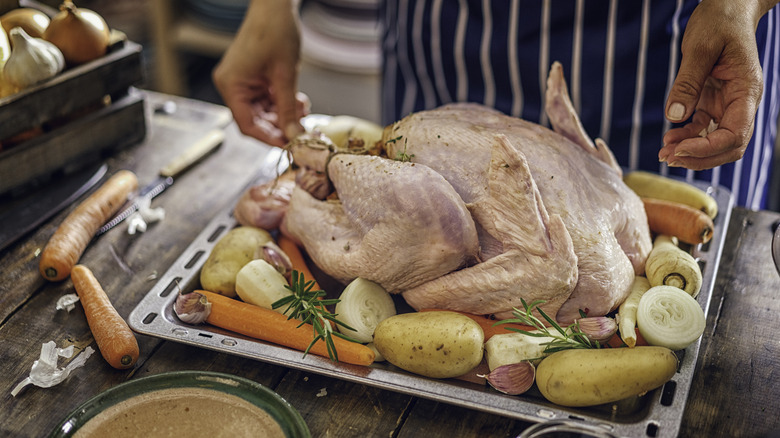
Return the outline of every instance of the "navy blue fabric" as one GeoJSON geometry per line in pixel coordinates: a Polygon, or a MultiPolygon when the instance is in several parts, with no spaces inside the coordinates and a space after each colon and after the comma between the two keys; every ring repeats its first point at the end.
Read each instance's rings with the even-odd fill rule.
{"type": "Polygon", "coordinates": [[[585,0],[580,3],[582,16],[581,51],[577,83],[573,84],[575,57],[575,25],[578,0],[493,0],[385,0],[383,22],[388,25],[384,35],[385,63],[384,67],[383,122],[390,123],[414,111],[429,109],[453,101],[466,101],[490,104],[505,113],[546,125],[546,117],[542,114],[544,82],[539,79],[553,61],[561,61],[571,92],[574,87],[580,91],[574,101],[585,129],[592,138],[601,137],[607,142],[620,165],[711,182],[733,190],[737,204],[754,208],[765,208],[769,177],[766,164],[761,184],[759,163],[771,163],[776,130],[777,111],[776,54],[780,17],[777,7],[762,19],[757,31],[760,57],[766,77],[764,104],[759,110],[757,132],[740,164],[727,164],[714,171],[693,172],[659,164],[657,154],[662,144],[662,136],[670,127],[663,114],[670,81],[679,64],[679,43],[689,16],[698,3],[694,0],[664,1],[623,1],[585,0]],[[615,12],[612,93],[604,98],[609,19],[612,6],[615,12]],[[517,20],[516,55],[522,94],[518,99],[513,95],[509,42],[512,20],[517,20]],[[481,59],[485,26],[490,26],[489,51],[490,77],[486,78],[481,59]],[[457,54],[462,54],[468,93],[459,97],[457,54]],[[649,6],[647,47],[641,51],[641,27],[644,5],[649,6]],[[463,49],[459,49],[458,31],[464,10],[468,13],[463,49]],[[549,37],[542,39],[545,5],[549,5],[549,37]],[[632,159],[630,149],[632,135],[638,136],[638,153],[632,159]],[[642,57],[644,57],[644,81],[636,80],[642,57]],[[490,83],[495,83],[495,100],[488,103],[490,83]],[[433,60],[434,53],[441,57],[440,71],[433,60]],[[445,83],[446,92],[432,85],[437,81],[445,83]],[[645,92],[637,95],[637,85],[641,82],[645,92]],[[639,124],[635,123],[635,105],[639,110],[639,124]],[[518,14],[510,13],[514,3],[518,14]],[[546,50],[539,41],[548,41],[546,50]],[[512,114],[519,104],[520,114],[512,114]],[[549,65],[540,65],[545,58],[549,65]]]}

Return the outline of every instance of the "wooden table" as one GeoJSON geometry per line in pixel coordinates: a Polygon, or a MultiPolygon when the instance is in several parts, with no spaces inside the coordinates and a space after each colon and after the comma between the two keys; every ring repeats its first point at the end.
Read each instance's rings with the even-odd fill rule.
{"type": "MultiPolygon", "coordinates": [[[[65,415],[91,397],[124,381],[175,370],[205,370],[229,373],[248,378],[274,389],[301,413],[314,437],[516,437],[528,424],[521,421],[252,360],[138,334],[141,356],[134,370],[115,371],[97,353],[63,383],[47,389],[29,386],[14,398],[10,391],[29,374],[32,363],[39,357],[41,345],[53,339],[59,348],[74,344],[78,352],[94,342],[80,307],[70,313],[55,310],[57,299],[73,290],[70,280],[51,284],[38,275],[38,253],[73,205],[0,254],[0,436],[29,437],[46,435],[65,415]]],[[[680,432],[681,437],[759,437],[780,429],[780,386],[777,368],[780,364],[780,278],[772,263],[769,248],[773,226],[780,218],[777,213],[736,208],[732,214],[694,380],[680,432]]],[[[80,261],[92,269],[121,315],[127,317],[143,296],[212,218],[229,207],[258,167],[261,144],[240,135],[234,125],[228,124],[226,142],[205,161],[182,176],[152,204],[164,206],[167,218],[140,235],[129,236],[121,226],[93,241],[80,261]]],[[[144,142],[107,158],[111,173],[125,167],[136,172],[142,185],[154,178],[159,167],[214,126],[227,123],[229,115],[223,107],[148,92],[147,101],[149,134],[144,142]],[[151,111],[167,101],[175,102],[178,110],[168,115],[151,111]]]]}

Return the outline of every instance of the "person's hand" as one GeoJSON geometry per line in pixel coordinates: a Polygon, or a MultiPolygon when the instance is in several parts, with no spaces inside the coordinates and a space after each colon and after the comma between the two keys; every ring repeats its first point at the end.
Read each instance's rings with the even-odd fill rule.
{"type": "Polygon", "coordinates": [[[213,80],[226,105],[230,108],[241,132],[271,145],[282,147],[288,140],[302,131],[299,120],[309,112],[309,100],[303,93],[297,93],[297,80],[300,51],[300,37],[297,14],[297,0],[253,0],[250,5],[243,22],[234,40],[213,72],[213,80]]]}
{"type": "Polygon", "coordinates": [[[682,62],[666,104],[666,118],[672,122],[682,122],[693,116],[689,123],[666,133],[663,139],[664,146],[659,152],[659,161],[666,161],[669,166],[700,170],[739,160],[744,154],[753,133],[755,114],[763,92],[763,78],[758,55],[755,32],[758,21],[777,1],[772,1],[765,5],[757,5],[754,1],[711,0],[701,2],[693,12],[687,25],[681,44],[682,62]]]}

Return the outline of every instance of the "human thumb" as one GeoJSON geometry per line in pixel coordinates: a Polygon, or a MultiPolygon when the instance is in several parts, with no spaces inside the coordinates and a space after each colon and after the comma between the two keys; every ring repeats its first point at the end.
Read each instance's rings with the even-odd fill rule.
{"type": "Polygon", "coordinates": [[[696,55],[683,55],[678,73],[669,94],[666,105],[665,113],[668,120],[674,123],[685,121],[694,113],[706,81],[710,74],[717,59],[717,56],[711,57],[699,53],[696,55]]]}

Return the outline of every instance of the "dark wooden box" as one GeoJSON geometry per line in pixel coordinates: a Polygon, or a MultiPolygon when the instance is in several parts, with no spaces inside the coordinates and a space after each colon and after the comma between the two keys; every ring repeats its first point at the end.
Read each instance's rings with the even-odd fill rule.
{"type": "Polygon", "coordinates": [[[40,180],[48,179],[67,168],[78,168],[80,162],[93,161],[106,154],[139,142],[146,136],[146,126],[143,95],[132,87],[142,82],[142,46],[120,37],[110,48],[106,55],[85,64],[69,68],[50,80],[0,99],[0,196],[40,180]]]}

